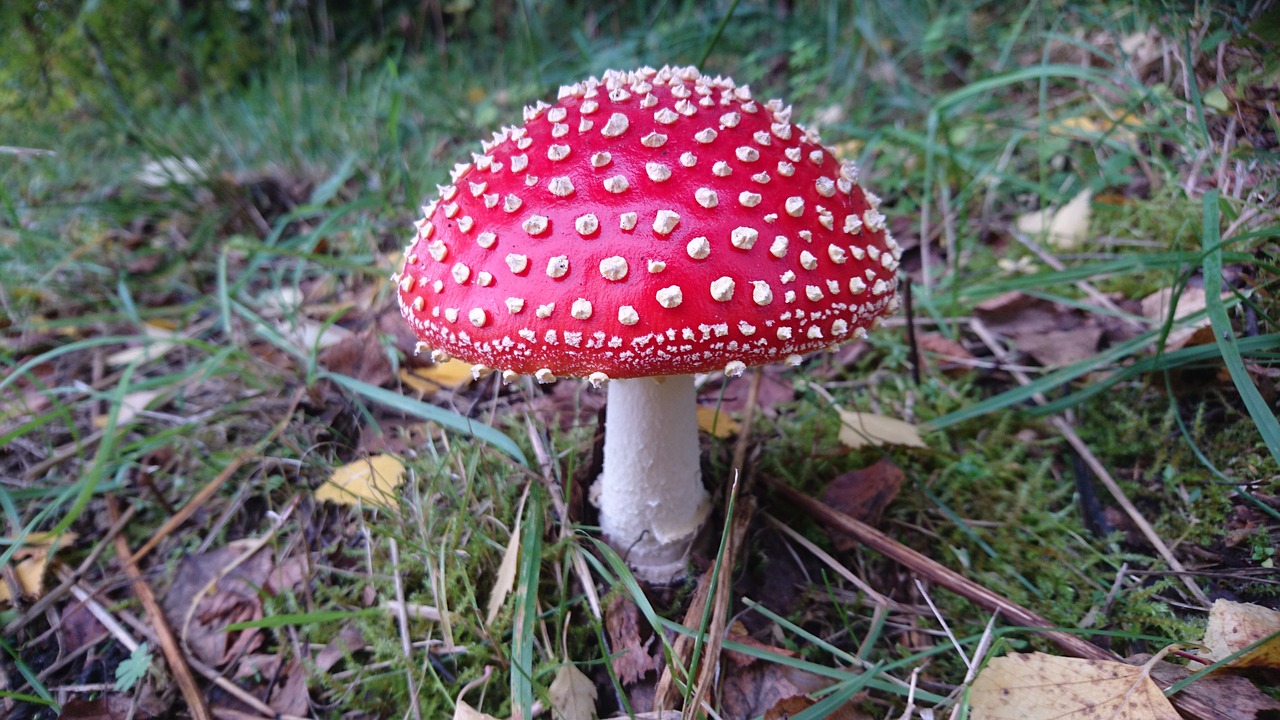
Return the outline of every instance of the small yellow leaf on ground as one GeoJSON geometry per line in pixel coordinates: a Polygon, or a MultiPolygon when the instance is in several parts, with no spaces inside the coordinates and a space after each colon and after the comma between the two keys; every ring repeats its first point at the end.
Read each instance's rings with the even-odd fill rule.
{"type": "MultiPolygon", "coordinates": [[[[1203,287],[1195,287],[1187,286],[1179,293],[1173,311],[1175,322],[1170,331],[1165,343],[1165,350],[1175,350],[1191,344],[1213,341],[1213,335],[1207,313],[1201,315],[1195,322],[1187,322],[1184,318],[1206,309],[1206,298],[1203,287]]],[[[1174,288],[1164,288],[1143,298],[1141,302],[1142,315],[1156,325],[1163,324],[1167,320],[1173,300],[1174,288]]],[[[1223,293],[1223,299],[1229,297],[1229,293],[1223,293]]]]}
{"type": "Polygon", "coordinates": [[[494,622],[506,598],[513,590],[515,585],[520,544],[520,520],[517,519],[515,526],[512,530],[509,541],[498,569],[488,602],[485,625],[490,625],[494,622]]]}
{"type": "Polygon", "coordinates": [[[476,710],[464,701],[458,700],[453,716],[453,720],[498,720],[490,715],[476,710]]]}
{"type": "Polygon", "coordinates": [[[1230,662],[1229,666],[1235,668],[1280,668],[1280,612],[1256,604],[1241,603],[1218,599],[1211,608],[1203,643],[1209,650],[1211,660],[1215,662],[1240,651],[1254,643],[1269,637],[1265,643],[1230,662]]]}
{"type": "Polygon", "coordinates": [[[1115,720],[1179,720],[1180,716],[1143,667],[1116,662],[1054,656],[1041,653],[1012,653],[993,660],[982,670],[970,688],[969,697],[972,720],[1066,720],[1090,718],[1111,718],[1115,720]]]}
{"type": "Polygon", "coordinates": [[[839,441],[851,449],[892,445],[925,448],[929,447],[922,439],[916,426],[898,419],[874,414],[842,410],[838,410],[842,425],[839,434],[839,441]]]}
{"type": "Polygon", "coordinates": [[[718,438],[726,438],[740,431],[740,424],[730,416],[711,407],[698,407],[696,411],[698,427],[704,432],[718,438]]]}
{"type": "MultiPolygon", "coordinates": [[[[149,391],[140,391],[126,394],[122,399],[116,422],[118,427],[122,427],[130,422],[153,401],[163,393],[161,391],[151,390],[149,391]]],[[[108,416],[104,414],[92,417],[92,425],[98,429],[106,428],[108,416]]]]}
{"type": "Polygon", "coordinates": [[[409,369],[401,369],[400,377],[403,382],[415,391],[421,393],[435,392],[441,388],[455,389],[467,384],[473,380],[472,365],[464,361],[453,359],[442,363],[438,363],[425,367],[409,369]]]}
{"type": "MultiPolygon", "coordinates": [[[[65,547],[74,543],[77,537],[75,533],[67,532],[57,536],[42,532],[28,534],[22,542],[22,547],[13,553],[14,573],[18,586],[27,597],[37,599],[43,595],[45,576],[55,548],[65,547]]],[[[7,583],[0,582],[0,604],[13,601],[7,583]]]]}
{"type": "Polygon", "coordinates": [[[1047,242],[1057,250],[1074,250],[1087,238],[1091,212],[1092,190],[1084,190],[1057,211],[1043,210],[1025,214],[1017,218],[1016,225],[1019,230],[1030,235],[1044,235],[1047,242]]]}
{"type": "Polygon", "coordinates": [[[316,500],[334,502],[347,505],[363,504],[386,505],[403,481],[405,469],[402,463],[394,456],[382,454],[349,463],[335,469],[329,479],[315,493],[316,500]]]}
{"type": "Polygon", "coordinates": [[[553,717],[565,720],[591,720],[595,715],[597,691],[593,682],[573,664],[566,664],[559,667],[548,691],[554,710],[553,717]]]}
{"type": "Polygon", "coordinates": [[[178,343],[173,341],[180,336],[168,328],[162,327],[148,323],[143,326],[144,333],[149,341],[144,344],[122,350],[108,355],[105,360],[107,365],[113,367],[121,367],[137,361],[153,361],[160,358],[176,347],[178,343]]]}

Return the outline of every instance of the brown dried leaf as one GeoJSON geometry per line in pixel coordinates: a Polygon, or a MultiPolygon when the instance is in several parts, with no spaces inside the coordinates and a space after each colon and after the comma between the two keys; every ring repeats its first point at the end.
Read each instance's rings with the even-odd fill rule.
{"type": "Polygon", "coordinates": [[[659,648],[654,648],[655,652],[649,651],[656,639],[642,628],[640,610],[631,602],[619,594],[610,604],[606,612],[605,624],[613,654],[612,662],[614,669],[624,686],[636,685],[646,675],[657,670],[661,665],[662,660],[659,648]]]}
{"type": "Polygon", "coordinates": [[[1015,347],[1048,367],[1061,366],[1093,356],[1096,352],[1104,330],[1096,319],[1050,301],[1017,292],[1011,292],[983,302],[976,307],[974,314],[993,331],[1011,340],[1015,347]]]}
{"type": "MultiPolygon", "coordinates": [[[[1240,720],[1255,720],[1260,717],[1274,717],[1274,711],[1280,710],[1280,702],[1268,696],[1246,678],[1241,676],[1227,673],[1217,673],[1197,679],[1182,689],[1178,695],[1196,699],[1208,707],[1230,708],[1231,716],[1240,720]]],[[[1162,661],[1152,666],[1151,675],[1164,685],[1171,685],[1182,680],[1192,672],[1186,667],[1162,661]]],[[[1133,662],[1145,662],[1149,657],[1139,656],[1128,659],[1133,662]]]]}
{"type": "Polygon", "coordinates": [[[390,359],[386,351],[378,340],[375,330],[371,329],[357,334],[352,334],[346,331],[337,341],[321,350],[317,358],[320,365],[332,372],[354,378],[375,386],[381,386],[392,378],[390,359]]]}
{"type": "MultiPolygon", "coordinates": [[[[802,698],[831,684],[830,680],[792,667],[770,662],[757,662],[736,671],[731,665],[726,665],[721,677],[721,716],[727,720],[746,720],[759,717],[777,708],[779,713],[785,712],[788,707],[788,701],[793,698],[802,698]]],[[[861,716],[844,714],[852,709],[848,703],[828,717],[854,719],[861,716]]],[[[768,717],[788,717],[783,714],[768,717]]],[[[805,705],[801,701],[795,705],[805,705]]]]}
{"type": "MultiPolygon", "coordinates": [[[[1174,288],[1164,288],[1142,299],[1141,306],[1143,316],[1157,325],[1165,323],[1172,307],[1176,324],[1170,331],[1165,343],[1165,350],[1172,351],[1186,346],[1212,342],[1214,338],[1207,313],[1191,324],[1181,319],[1206,309],[1206,297],[1203,287],[1187,286],[1179,293],[1175,304],[1173,298],[1174,288]]],[[[1224,293],[1223,298],[1229,297],[1230,293],[1224,293]]]]}
{"type": "MultiPolygon", "coordinates": [[[[900,468],[888,458],[883,458],[870,466],[840,475],[828,484],[822,495],[822,502],[845,514],[872,525],[878,524],[883,512],[896,496],[905,480],[905,476],[900,468]]],[[[833,530],[832,537],[838,549],[846,550],[858,545],[852,536],[833,530]]]]}
{"type": "Polygon", "coordinates": [[[974,356],[961,344],[942,335],[935,333],[922,333],[917,340],[917,344],[924,355],[926,363],[932,360],[937,368],[945,374],[951,375],[966,372],[971,369],[969,362],[974,360],[974,356]]]}
{"type": "Polygon", "coordinates": [[[994,720],[1066,720],[1104,717],[1116,720],[1180,720],[1180,716],[1144,668],[1119,662],[1063,657],[1039,653],[1012,653],[1003,657],[993,659],[974,681],[968,694],[973,717],[994,720]]]}
{"type": "Polygon", "coordinates": [[[485,624],[492,625],[501,609],[506,598],[512,591],[515,585],[520,545],[520,518],[518,517],[515,524],[510,533],[509,541],[498,569],[490,594],[487,608],[485,624]]]}
{"type": "Polygon", "coordinates": [[[1228,667],[1239,668],[1280,668],[1280,612],[1257,605],[1217,599],[1211,608],[1203,643],[1210,650],[1209,658],[1215,662],[1240,651],[1252,644],[1270,636],[1267,642],[1244,655],[1230,662],[1228,667]]]}

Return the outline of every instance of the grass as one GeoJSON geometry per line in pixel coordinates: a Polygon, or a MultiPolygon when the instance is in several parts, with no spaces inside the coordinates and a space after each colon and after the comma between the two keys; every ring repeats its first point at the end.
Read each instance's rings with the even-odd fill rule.
{"type": "MultiPolygon", "coordinates": [[[[185,505],[193,513],[138,562],[162,597],[198,559],[249,537],[266,543],[271,573],[244,579],[259,590],[223,616],[246,641],[231,657],[188,646],[192,658],[219,670],[266,668],[234,679],[269,709],[287,714],[450,717],[461,700],[497,718],[559,705],[553,681],[569,662],[596,683],[602,716],[643,706],[645,694],[612,664],[627,601],[637,604],[634,642],[645,642],[688,694],[695,669],[675,648],[695,585],[646,594],[580,521],[600,395],[572,384],[503,386],[495,379],[419,395],[398,374],[412,361],[387,281],[417,208],[480,137],[562,83],[608,68],[695,61],[786,100],[859,164],[908,250],[917,331],[962,344],[974,362],[949,370],[932,354],[913,383],[914,350],[900,322],[874,333],[864,352],[823,355],[766,374],[750,443],[748,476],[784,482],[817,497],[831,479],[889,456],[908,479],[880,526],[893,537],[1065,628],[1080,628],[1123,656],[1201,638],[1205,610],[1080,461],[1051,419],[1063,415],[1206,594],[1276,605],[1273,556],[1280,525],[1280,429],[1275,422],[1277,190],[1274,30],[1243,8],[1205,7],[1187,22],[1152,5],[1087,5],[1010,15],[997,6],[961,0],[927,5],[798,3],[785,21],[772,4],[637,3],[586,18],[569,5],[520,6],[525,23],[494,34],[481,10],[459,18],[442,50],[390,53],[289,42],[235,91],[169,102],[113,101],[98,75],[68,76],[72,105],[0,118],[0,145],[56,151],[0,155],[0,508],[4,521],[0,568],[34,550],[38,532],[74,530],[80,538],[55,556],[76,582],[47,577],[48,609],[32,612],[35,595],[0,608],[7,639],[0,663],[0,705],[11,718],[56,717],[55,707],[120,697],[146,717],[171,707],[161,663],[122,694],[108,689],[129,656],[120,634],[157,646],[106,539],[108,496],[134,510],[122,534],[136,551],[185,505]],[[1048,300],[1106,328],[1098,351],[1055,368],[1016,355],[1031,375],[1022,386],[970,324],[982,305],[1013,291],[1048,300]],[[313,502],[310,494],[339,465],[385,451],[406,463],[408,482],[385,507],[360,509],[313,502]],[[846,407],[920,422],[930,450],[843,448],[829,397],[846,407]],[[1016,233],[1020,215],[1065,204],[1086,189],[1093,193],[1091,229],[1073,249],[1016,233]],[[1144,317],[1137,301],[1167,287],[1184,294],[1203,287],[1207,304],[1189,318],[1144,317]],[[76,649],[68,633],[88,630],[71,587],[87,591],[121,625],[76,649]],[[138,182],[149,162],[192,157],[200,171],[180,182],[138,182]],[[1164,347],[1173,330],[1204,326],[1201,344],[1164,347]],[[487,623],[489,596],[506,579],[512,593],[487,623]],[[199,496],[230,467],[230,480],[199,496]]],[[[963,702],[964,659],[941,630],[944,621],[970,656],[983,638],[989,613],[862,548],[834,551],[827,529],[772,499],[757,481],[759,503],[888,599],[882,602],[757,519],[727,575],[738,632],[723,646],[757,662],[727,660],[717,704],[730,717],[737,685],[826,678],[815,704],[792,717],[823,718],[851,699],[876,716],[902,713],[913,669],[922,670],[914,702],[946,712],[963,702]]],[[[733,468],[734,440],[704,439],[704,476],[719,483],[733,468]]],[[[741,409],[747,381],[709,379],[702,401],[741,409]]],[[[1021,629],[998,628],[997,649],[1052,648],[1021,629]]]]}

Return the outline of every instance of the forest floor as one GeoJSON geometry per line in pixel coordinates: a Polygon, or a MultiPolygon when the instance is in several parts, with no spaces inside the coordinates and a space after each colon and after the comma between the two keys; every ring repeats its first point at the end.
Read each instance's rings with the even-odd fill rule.
{"type": "Polygon", "coordinates": [[[1017,717],[1069,717],[1091,706],[1152,717],[1232,718],[1275,717],[1280,595],[1280,439],[1276,256],[1280,231],[1280,25],[1269,2],[1245,14],[1209,9],[1182,18],[1129,6],[1003,17],[987,6],[951,1],[934,10],[743,5],[728,19],[692,4],[637,25],[588,21],[553,3],[540,22],[381,65],[294,57],[237,90],[189,101],[0,118],[0,716],[11,718],[530,717],[704,717],[717,718],[1006,717],[992,703],[1004,694],[1017,717]],[[644,587],[596,536],[586,488],[598,472],[604,394],[582,381],[472,380],[469,367],[417,355],[390,282],[419,208],[481,139],[563,84],[606,69],[701,61],[703,71],[733,75],[761,97],[782,97],[845,158],[856,160],[902,246],[911,301],[864,341],[736,378],[698,376],[703,473],[716,504],[684,585],[644,587]],[[464,81],[437,82],[457,67],[471,71],[464,81]]]}

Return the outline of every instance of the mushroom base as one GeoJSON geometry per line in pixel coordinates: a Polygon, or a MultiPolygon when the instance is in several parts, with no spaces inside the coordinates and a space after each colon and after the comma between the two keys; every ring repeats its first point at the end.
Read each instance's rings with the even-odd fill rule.
{"type": "Polygon", "coordinates": [[[639,579],[652,583],[669,583],[685,576],[687,551],[709,511],[709,497],[700,479],[699,444],[693,376],[682,375],[652,379],[648,378],[610,381],[607,410],[603,470],[596,487],[601,527],[608,542],[624,557],[639,579]]]}

